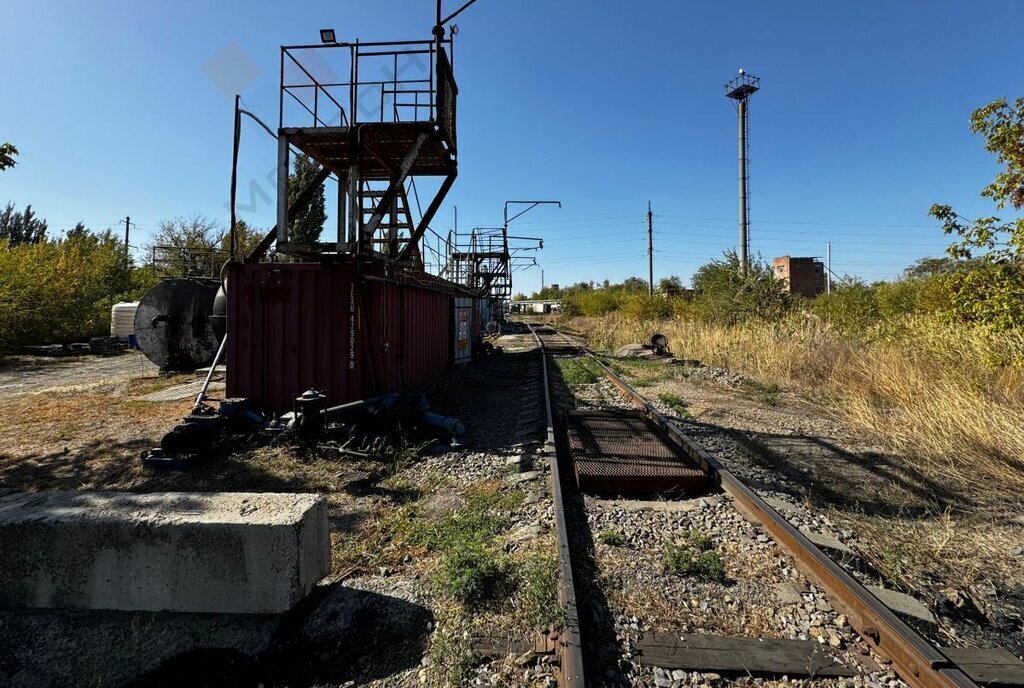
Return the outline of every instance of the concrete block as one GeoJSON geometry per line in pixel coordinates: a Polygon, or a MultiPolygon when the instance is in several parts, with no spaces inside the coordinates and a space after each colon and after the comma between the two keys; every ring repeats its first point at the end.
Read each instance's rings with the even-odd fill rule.
{"type": "Polygon", "coordinates": [[[836,553],[849,556],[856,556],[856,552],[847,545],[843,543],[835,537],[826,533],[822,533],[801,529],[804,535],[813,543],[820,548],[826,550],[836,553]]]}
{"type": "Polygon", "coordinates": [[[317,495],[262,493],[131,493],[80,491],[0,495],[0,605],[11,607],[236,613],[280,613],[290,608],[330,571],[330,543],[326,501],[317,495]]]}
{"type": "Polygon", "coordinates": [[[933,625],[937,624],[936,618],[926,606],[915,598],[907,594],[897,591],[876,586],[869,585],[865,587],[887,607],[898,614],[915,619],[933,625]]]}

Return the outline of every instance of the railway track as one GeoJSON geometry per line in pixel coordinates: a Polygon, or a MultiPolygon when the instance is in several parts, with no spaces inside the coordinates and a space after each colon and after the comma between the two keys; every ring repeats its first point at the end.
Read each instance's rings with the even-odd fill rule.
{"type": "MultiPolygon", "coordinates": [[[[891,668],[902,681],[915,688],[975,688],[979,686],[954,661],[911,628],[722,464],[715,456],[701,447],[633,387],[581,344],[547,327],[529,326],[542,353],[547,429],[545,452],[550,456],[560,564],[559,598],[566,611],[566,625],[559,642],[560,668],[559,685],[571,688],[596,685],[630,685],[626,681],[611,681],[612,669],[607,676],[590,675],[599,664],[586,654],[595,648],[588,635],[596,631],[581,619],[581,596],[580,565],[580,547],[572,547],[572,537],[579,524],[572,524],[571,502],[578,511],[584,503],[576,491],[577,483],[566,439],[555,434],[567,432],[559,420],[560,409],[553,402],[552,376],[548,364],[552,355],[577,355],[591,363],[622,398],[634,407],[653,435],[657,434],[671,442],[677,453],[706,476],[709,490],[724,493],[741,516],[764,531],[794,562],[806,579],[826,594],[832,607],[846,617],[850,629],[882,659],[891,663],[891,668]]],[[[598,393],[604,402],[612,401],[605,387],[598,385],[598,393]]]]}

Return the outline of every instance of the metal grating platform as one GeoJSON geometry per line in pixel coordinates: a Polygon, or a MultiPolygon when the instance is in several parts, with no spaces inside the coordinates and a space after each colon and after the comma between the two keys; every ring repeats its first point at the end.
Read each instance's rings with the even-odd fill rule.
{"type": "Polygon", "coordinates": [[[626,410],[603,410],[599,411],[571,411],[567,413],[568,440],[580,489],[585,491],[622,494],[629,493],[678,492],[692,493],[704,491],[707,486],[707,475],[680,455],[675,446],[640,411],[626,410]]]}

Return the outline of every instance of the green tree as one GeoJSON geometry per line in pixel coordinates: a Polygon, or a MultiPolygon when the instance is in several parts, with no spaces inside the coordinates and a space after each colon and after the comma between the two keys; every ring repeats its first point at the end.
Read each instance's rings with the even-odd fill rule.
{"type": "Polygon", "coordinates": [[[157,233],[147,248],[154,267],[165,275],[181,277],[212,277],[217,275],[222,265],[228,258],[228,254],[221,249],[225,232],[218,223],[200,214],[194,214],[187,217],[180,217],[160,222],[157,233]]]}
{"type": "MultiPolygon", "coordinates": [[[[319,241],[326,219],[324,185],[321,183],[305,206],[299,208],[289,229],[289,241],[298,244],[311,244],[319,241]]],[[[321,168],[318,164],[305,155],[298,155],[295,159],[292,173],[289,178],[288,199],[289,205],[293,203],[301,192],[315,177],[321,168]]]]}
{"type": "MultiPolygon", "coordinates": [[[[991,325],[1000,329],[1024,326],[1024,217],[1006,221],[996,216],[981,217],[971,221],[956,213],[950,205],[934,204],[929,213],[942,222],[944,233],[959,238],[946,249],[950,258],[971,263],[950,276],[951,299],[954,310],[961,318],[991,325]]],[[[1003,97],[975,111],[971,116],[970,130],[985,137],[985,149],[996,155],[998,163],[1004,166],[993,182],[982,190],[981,195],[994,201],[997,209],[1004,209],[1008,202],[1017,211],[1024,205],[1024,98],[1019,98],[1011,104],[1003,97]]]]}
{"type": "Polygon", "coordinates": [[[633,292],[645,292],[649,291],[649,285],[647,281],[639,277],[630,277],[625,279],[621,285],[622,291],[633,292]]]}
{"type": "Polygon", "coordinates": [[[27,344],[67,343],[109,333],[110,309],[114,302],[139,296],[138,289],[144,286],[138,278],[139,271],[125,265],[122,240],[109,230],[99,234],[85,231],[57,240],[43,240],[14,247],[0,241],[0,351],[27,344]]]}
{"type": "MultiPolygon", "coordinates": [[[[236,223],[236,256],[237,260],[244,260],[257,246],[264,237],[267,232],[252,227],[244,220],[239,219],[236,223]]],[[[230,255],[231,241],[230,231],[223,233],[220,245],[220,249],[226,254],[230,255]]]]}
{"type": "Polygon", "coordinates": [[[18,150],[11,143],[0,144],[0,172],[15,166],[18,162],[14,159],[18,154],[18,150]]]}
{"type": "Polygon", "coordinates": [[[789,308],[791,301],[774,276],[770,265],[759,256],[750,261],[747,275],[743,274],[740,261],[735,251],[725,251],[722,259],[712,261],[698,268],[691,281],[696,294],[693,305],[699,315],[706,319],[730,324],[754,317],[769,318],[779,317],[789,308]]]}
{"type": "Polygon", "coordinates": [[[665,295],[677,294],[683,291],[684,288],[681,280],[678,276],[672,275],[673,276],[664,277],[659,280],[657,284],[657,291],[665,295]]]}
{"type": "Polygon", "coordinates": [[[22,212],[15,212],[13,204],[9,202],[4,210],[0,214],[0,241],[6,241],[10,247],[26,244],[33,244],[42,241],[46,235],[47,227],[46,221],[37,217],[29,204],[22,212]]]}
{"type": "Polygon", "coordinates": [[[963,262],[948,256],[943,257],[929,257],[918,259],[913,265],[909,266],[903,270],[903,277],[909,279],[918,279],[950,274],[963,266],[963,262]]]}

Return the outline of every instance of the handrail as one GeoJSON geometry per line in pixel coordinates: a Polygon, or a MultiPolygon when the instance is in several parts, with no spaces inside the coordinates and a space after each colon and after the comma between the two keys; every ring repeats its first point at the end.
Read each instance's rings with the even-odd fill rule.
{"type": "MultiPolygon", "coordinates": [[[[453,46],[452,38],[441,40],[362,42],[281,46],[279,110],[279,126],[284,128],[286,93],[307,113],[313,116],[313,128],[335,126],[333,117],[323,118],[319,101],[321,91],[338,110],[341,126],[353,126],[361,122],[381,122],[424,121],[437,123],[453,152],[455,148],[455,102],[458,91],[449,55],[453,46]],[[303,62],[300,52],[322,49],[347,49],[349,53],[349,79],[345,81],[334,79],[322,82],[314,75],[315,69],[303,62]],[[403,56],[427,55],[426,74],[400,79],[399,59],[403,56]],[[390,56],[391,65],[382,66],[386,76],[363,81],[359,77],[360,69],[372,68],[390,56]],[[349,104],[343,106],[330,89],[347,89],[349,104]],[[290,77],[285,75],[290,64],[296,66],[300,73],[290,77]],[[313,92],[312,104],[306,102],[310,88],[313,92]],[[364,58],[375,62],[360,65],[364,58]]],[[[403,69],[408,69],[408,63],[403,63],[403,69]]]]}

